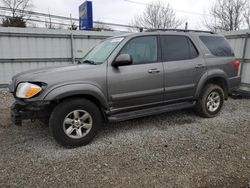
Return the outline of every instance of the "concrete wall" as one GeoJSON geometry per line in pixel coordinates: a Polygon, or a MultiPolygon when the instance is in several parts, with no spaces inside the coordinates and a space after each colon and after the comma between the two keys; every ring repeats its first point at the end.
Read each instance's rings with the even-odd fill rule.
{"type": "Polygon", "coordinates": [[[57,30],[26,28],[6,28],[0,27],[0,87],[7,86],[5,85],[9,83],[12,76],[18,73],[26,70],[48,66],[69,64],[81,58],[93,47],[104,39],[112,36],[118,34],[114,32],[104,32],[82,31],[57,30]]]}

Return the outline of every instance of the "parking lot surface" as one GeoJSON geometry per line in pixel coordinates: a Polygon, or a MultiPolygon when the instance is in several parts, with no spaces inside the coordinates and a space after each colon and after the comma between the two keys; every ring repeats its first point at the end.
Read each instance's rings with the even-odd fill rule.
{"type": "Polygon", "coordinates": [[[0,187],[127,187],[242,187],[250,187],[250,99],[230,99],[226,101],[222,112],[218,117],[211,119],[206,119],[199,117],[191,110],[172,112],[124,122],[106,125],[99,133],[92,143],[86,146],[72,149],[63,148],[55,142],[49,131],[48,126],[38,122],[25,121],[22,127],[12,126],[9,115],[9,108],[14,98],[5,90],[0,90],[0,187]]]}

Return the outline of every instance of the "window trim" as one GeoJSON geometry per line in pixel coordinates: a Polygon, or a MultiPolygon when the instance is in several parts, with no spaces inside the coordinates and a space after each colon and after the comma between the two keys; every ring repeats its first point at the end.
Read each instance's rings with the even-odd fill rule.
{"type": "MultiPolygon", "coordinates": [[[[200,52],[198,48],[194,42],[189,36],[185,35],[178,35],[164,34],[164,35],[160,35],[160,39],[161,51],[161,58],[162,62],[167,62],[182,61],[186,61],[195,59],[199,57],[200,56],[200,52]],[[163,57],[163,42],[162,44],[163,38],[165,36],[169,36],[180,37],[184,37],[189,41],[191,42],[191,43],[194,47],[197,52],[197,56],[189,59],[175,60],[169,61],[165,61],[163,57]]],[[[189,42],[188,41],[189,54],[190,56],[191,54],[191,50],[190,46],[191,47],[189,42]]]]}
{"type": "Polygon", "coordinates": [[[157,49],[157,60],[155,61],[148,62],[144,63],[140,63],[128,65],[129,66],[133,66],[140,65],[149,64],[160,63],[161,61],[161,50],[160,46],[161,48],[159,37],[159,35],[151,34],[153,35],[146,35],[136,36],[132,37],[127,41],[125,43],[119,51],[115,57],[113,61],[115,61],[115,60],[121,53],[121,52],[130,41],[137,38],[146,37],[156,37],[157,49]]]}

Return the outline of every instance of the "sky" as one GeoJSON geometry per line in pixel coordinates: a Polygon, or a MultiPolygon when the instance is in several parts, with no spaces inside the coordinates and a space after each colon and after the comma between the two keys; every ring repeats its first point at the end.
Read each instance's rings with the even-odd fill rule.
{"type": "MultiPolygon", "coordinates": [[[[146,4],[152,2],[152,0],[131,0],[139,3],[133,3],[126,0],[92,0],[93,4],[93,13],[94,21],[98,21],[115,23],[124,24],[130,24],[133,17],[143,12],[146,6],[147,5],[139,4],[140,3],[144,3],[146,4]]],[[[170,4],[175,11],[178,18],[184,19],[188,23],[189,29],[206,29],[203,25],[204,16],[204,12],[208,10],[208,8],[212,3],[214,1],[202,0],[161,0],[164,2],[170,4]],[[199,14],[192,14],[188,12],[193,12],[199,14]]],[[[69,17],[71,13],[73,17],[78,18],[78,8],[85,0],[33,0],[34,7],[33,10],[44,13],[48,13],[63,16],[67,16],[69,17]]],[[[183,26],[184,29],[184,23],[183,26]]]]}

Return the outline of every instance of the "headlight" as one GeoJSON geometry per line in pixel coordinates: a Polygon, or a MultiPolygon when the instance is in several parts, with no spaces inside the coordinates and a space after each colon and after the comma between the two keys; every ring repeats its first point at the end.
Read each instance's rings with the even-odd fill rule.
{"type": "Polygon", "coordinates": [[[16,96],[19,98],[30,98],[34,96],[40,92],[41,92],[42,88],[39,86],[35,84],[27,83],[28,82],[24,83],[20,83],[17,88],[16,92],[16,96]]]}

